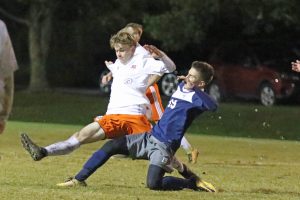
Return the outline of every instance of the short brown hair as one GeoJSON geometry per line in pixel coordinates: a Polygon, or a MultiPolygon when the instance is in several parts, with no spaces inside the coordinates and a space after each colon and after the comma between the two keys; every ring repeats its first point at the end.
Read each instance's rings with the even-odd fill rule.
{"type": "Polygon", "coordinates": [[[130,34],[126,32],[118,32],[118,33],[112,36],[110,40],[110,44],[111,48],[114,48],[116,44],[120,44],[132,46],[136,46],[136,42],[130,34]]]}
{"type": "Polygon", "coordinates": [[[214,73],[214,68],[209,64],[205,62],[199,61],[194,61],[190,67],[195,69],[200,73],[201,77],[205,83],[205,84],[209,84],[209,82],[213,79],[214,73]]]}

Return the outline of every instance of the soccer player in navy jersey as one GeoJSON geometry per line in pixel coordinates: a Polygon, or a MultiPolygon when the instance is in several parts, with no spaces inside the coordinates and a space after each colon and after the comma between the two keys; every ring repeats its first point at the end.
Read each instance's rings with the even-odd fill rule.
{"type": "Polygon", "coordinates": [[[111,140],[106,143],[97,151],[90,158],[85,164],[79,173],[75,177],[68,180],[66,182],[57,184],[57,186],[64,187],[70,187],[78,185],[86,186],[85,180],[107,161],[110,157],[116,154],[123,154],[128,155],[135,159],[144,159],[150,161],[147,177],[147,187],[153,190],[180,190],[186,188],[211,192],[216,192],[215,186],[203,180],[198,176],[192,172],[182,163],[184,170],[181,174],[184,178],[179,178],[171,176],[164,176],[166,172],[170,172],[170,164],[177,150],[180,146],[181,140],[185,132],[196,117],[206,111],[214,111],[218,108],[216,102],[203,91],[204,87],[212,80],[214,72],[213,67],[206,62],[194,61],[192,64],[187,76],[179,76],[178,78],[184,80],[179,85],[176,91],[172,96],[168,104],[162,117],[159,121],[152,129],[150,133],[146,133],[133,135],[127,135],[117,139],[111,140]]]}

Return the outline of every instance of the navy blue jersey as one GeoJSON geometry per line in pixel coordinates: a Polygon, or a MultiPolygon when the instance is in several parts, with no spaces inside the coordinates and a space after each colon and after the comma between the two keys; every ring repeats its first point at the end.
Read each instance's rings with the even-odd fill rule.
{"type": "Polygon", "coordinates": [[[153,127],[152,131],[152,135],[160,141],[170,146],[174,152],[174,154],[179,147],[183,136],[185,132],[195,118],[199,115],[205,111],[213,111],[217,109],[217,105],[215,101],[207,94],[199,89],[195,89],[191,91],[183,90],[184,83],[180,83],[176,91],[172,96],[168,104],[162,117],[157,124],[153,127]]]}

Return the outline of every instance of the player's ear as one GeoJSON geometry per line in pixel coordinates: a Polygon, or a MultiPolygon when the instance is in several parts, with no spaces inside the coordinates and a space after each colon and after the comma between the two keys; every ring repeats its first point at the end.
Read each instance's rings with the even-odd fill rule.
{"type": "Polygon", "coordinates": [[[203,88],[207,85],[206,84],[205,81],[199,81],[198,86],[198,87],[203,88]]]}

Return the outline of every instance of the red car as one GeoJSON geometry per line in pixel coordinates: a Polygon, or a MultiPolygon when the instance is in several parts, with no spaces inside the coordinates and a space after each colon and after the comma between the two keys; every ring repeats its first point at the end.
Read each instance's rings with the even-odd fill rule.
{"type": "Polygon", "coordinates": [[[241,97],[247,99],[259,99],[262,104],[266,106],[273,106],[278,100],[289,99],[298,95],[300,83],[300,75],[291,71],[290,62],[294,60],[286,60],[282,62],[285,59],[276,59],[272,61],[262,63],[252,54],[248,52],[242,52],[240,47],[240,50],[234,51],[224,50],[224,48],[220,54],[220,48],[218,53],[213,56],[209,63],[215,67],[215,76],[213,81],[208,88],[207,92],[217,101],[220,102],[229,97],[241,97]]]}

